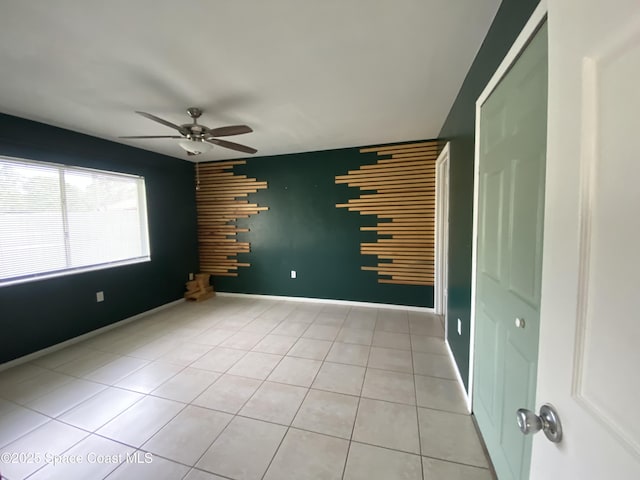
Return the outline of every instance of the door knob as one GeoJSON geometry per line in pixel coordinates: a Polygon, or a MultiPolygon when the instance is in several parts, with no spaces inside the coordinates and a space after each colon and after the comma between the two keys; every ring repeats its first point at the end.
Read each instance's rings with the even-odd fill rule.
{"type": "Polygon", "coordinates": [[[521,432],[526,435],[535,433],[541,430],[545,433],[545,435],[551,442],[558,443],[562,440],[562,426],[557,412],[553,406],[549,404],[545,404],[540,409],[539,416],[527,409],[518,409],[516,414],[518,426],[521,432]]]}

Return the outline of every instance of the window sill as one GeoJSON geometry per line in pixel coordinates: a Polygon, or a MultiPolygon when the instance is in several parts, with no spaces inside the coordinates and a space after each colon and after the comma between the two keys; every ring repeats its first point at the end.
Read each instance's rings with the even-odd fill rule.
{"type": "Polygon", "coordinates": [[[83,273],[107,269],[136,264],[150,262],[151,260],[150,256],[102,264],[63,270],[59,271],[32,275],[14,279],[0,280],[0,288],[10,286],[27,283],[46,280],[83,273]]]}

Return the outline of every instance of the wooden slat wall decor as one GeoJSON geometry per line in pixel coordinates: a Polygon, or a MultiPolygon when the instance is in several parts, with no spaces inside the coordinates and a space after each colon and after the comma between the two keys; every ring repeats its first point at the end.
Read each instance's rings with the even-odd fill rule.
{"type": "Polygon", "coordinates": [[[377,226],[361,226],[360,231],[376,231],[378,237],[376,243],[361,243],[361,255],[376,255],[378,260],[377,266],[361,266],[362,270],[378,272],[378,283],[433,286],[434,282],[434,229],[435,207],[435,164],[438,153],[438,141],[427,141],[409,144],[373,147],[360,149],[361,154],[376,154],[379,158],[375,164],[363,165],[359,170],[351,170],[345,175],[336,176],[335,183],[358,187],[361,193],[358,198],[348,200],[347,204],[337,204],[336,207],[358,212],[362,215],[376,215],[378,220],[377,226]]]}
{"type": "Polygon", "coordinates": [[[238,276],[238,267],[249,267],[250,263],[239,263],[237,257],[238,253],[248,253],[250,249],[250,242],[239,242],[236,237],[238,233],[248,232],[249,229],[236,227],[237,218],[247,218],[269,208],[253,203],[249,203],[248,195],[267,188],[267,182],[260,182],[245,175],[237,175],[232,171],[235,165],[244,165],[246,160],[204,163],[197,165],[197,187],[196,191],[200,264],[200,271],[216,276],[238,276]]]}

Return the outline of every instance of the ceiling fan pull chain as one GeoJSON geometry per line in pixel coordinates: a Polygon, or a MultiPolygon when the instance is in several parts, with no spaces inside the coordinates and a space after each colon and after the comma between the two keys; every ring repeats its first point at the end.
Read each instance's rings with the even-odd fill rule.
{"type": "Polygon", "coordinates": [[[196,186],[195,188],[197,192],[200,188],[199,168],[199,162],[196,161],[195,163],[196,173],[196,186]]]}

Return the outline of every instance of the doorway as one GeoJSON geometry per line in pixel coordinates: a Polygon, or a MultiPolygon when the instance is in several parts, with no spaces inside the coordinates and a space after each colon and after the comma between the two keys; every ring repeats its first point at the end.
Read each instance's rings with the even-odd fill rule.
{"type": "MultiPolygon", "coordinates": [[[[436,274],[435,297],[435,313],[444,317],[444,323],[447,327],[448,283],[449,219],[449,153],[450,145],[448,141],[436,161],[436,274]]],[[[444,337],[448,339],[446,332],[444,337]]]]}

